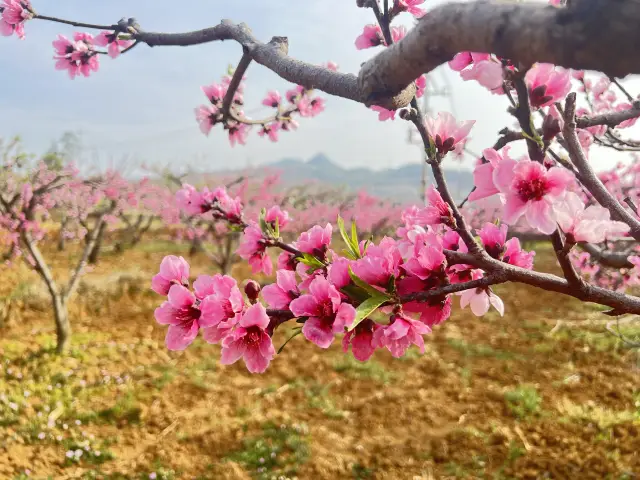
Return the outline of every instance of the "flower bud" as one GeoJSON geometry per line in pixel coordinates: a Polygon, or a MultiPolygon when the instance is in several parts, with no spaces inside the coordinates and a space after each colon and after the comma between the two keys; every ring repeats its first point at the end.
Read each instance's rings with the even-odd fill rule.
{"type": "Polygon", "coordinates": [[[254,280],[249,280],[246,284],[244,290],[250,302],[254,305],[258,300],[261,289],[260,285],[254,280]]]}

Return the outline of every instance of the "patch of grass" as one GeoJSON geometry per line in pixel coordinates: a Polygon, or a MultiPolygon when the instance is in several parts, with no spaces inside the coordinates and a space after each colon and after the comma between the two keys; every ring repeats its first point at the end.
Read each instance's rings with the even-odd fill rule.
{"type": "Polygon", "coordinates": [[[525,419],[531,416],[538,414],[540,410],[540,405],[542,400],[535,386],[523,385],[506,392],[504,397],[508,408],[515,417],[519,419],[525,419]]]}
{"type": "Polygon", "coordinates": [[[350,378],[359,379],[371,379],[378,382],[384,383],[388,383],[394,378],[394,374],[388,371],[379,363],[373,360],[370,360],[366,362],[360,362],[349,356],[345,356],[340,360],[334,363],[333,367],[336,372],[341,373],[350,378]]]}
{"type": "Polygon", "coordinates": [[[629,410],[617,411],[598,406],[594,404],[582,405],[576,404],[565,398],[555,406],[559,413],[567,420],[590,423],[597,425],[600,430],[605,430],[611,427],[619,424],[630,423],[640,419],[640,412],[628,411],[629,410]]]}
{"type": "Polygon", "coordinates": [[[348,414],[348,412],[339,409],[335,404],[329,393],[332,384],[323,385],[315,382],[305,386],[305,394],[308,400],[309,407],[321,410],[327,417],[336,419],[345,418],[348,414]]]}
{"type": "Polygon", "coordinates": [[[295,424],[291,426],[283,425],[279,426],[269,423],[264,425],[260,436],[249,438],[244,441],[242,450],[233,453],[225,458],[240,463],[253,477],[264,480],[282,476],[289,477],[296,474],[299,467],[308,461],[310,454],[308,443],[308,431],[306,426],[295,424]]]}
{"type": "Polygon", "coordinates": [[[472,344],[459,339],[449,339],[448,344],[452,347],[460,352],[467,357],[492,357],[501,360],[512,360],[520,357],[516,353],[495,349],[489,345],[479,344],[472,344]]]}
{"type": "Polygon", "coordinates": [[[65,457],[64,466],[83,465],[99,465],[114,459],[116,457],[107,448],[109,444],[106,442],[99,446],[93,445],[87,440],[81,441],[67,440],[62,443],[65,450],[65,457]]]}
{"type": "Polygon", "coordinates": [[[176,376],[175,369],[171,366],[163,364],[158,365],[153,365],[152,370],[159,372],[158,376],[154,377],[153,382],[155,389],[160,390],[166,386],[172,383],[176,376]]]}
{"type": "Polygon", "coordinates": [[[139,424],[141,421],[141,415],[142,411],[133,392],[129,391],[111,407],[95,412],[82,415],[83,422],[90,423],[102,423],[120,425],[128,425],[139,424]]]}
{"type": "Polygon", "coordinates": [[[352,466],[352,473],[354,480],[365,480],[373,478],[375,472],[373,468],[368,468],[358,463],[357,463],[352,466]]]}

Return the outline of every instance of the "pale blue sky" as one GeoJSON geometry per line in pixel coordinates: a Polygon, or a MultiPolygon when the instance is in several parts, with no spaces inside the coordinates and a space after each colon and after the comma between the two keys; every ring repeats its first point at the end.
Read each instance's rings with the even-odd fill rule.
{"type": "MultiPolygon", "coordinates": [[[[65,73],[54,70],[52,42],[57,33],[72,34],[75,28],[35,20],[26,25],[26,40],[0,37],[0,70],[3,74],[0,92],[0,136],[21,135],[28,150],[37,152],[45,150],[56,137],[69,130],[81,132],[86,148],[85,161],[95,156],[110,158],[117,164],[126,153],[134,161],[158,164],[189,165],[199,170],[206,170],[262,164],[286,157],[307,158],[322,151],[344,167],[365,166],[383,168],[420,161],[420,148],[407,144],[408,126],[404,121],[379,122],[375,113],[358,104],[324,95],[328,107],[324,113],[314,119],[301,119],[299,131],[285,135],[275,144],[252,134],[247,146],[231,148],[223,131],[215,128],[209,139],[199,132],[193,113],[194,107],[205,102],[200,86],[217,81],[230,63],[237,63],[241,53],[239,46],[231,42],[220,42],[189,48],[150,48],[143,46],[116,60],[101,57],[101,70],[89,78],[68,79],[65,73]]],[[[112,0],[105,2],[70,0],[33,0],[34,7],[43,14],[88,22],[110,24],[122,17],[134,16],[145,30],[166,31],[188,31],[214,25],[224,18],[247,23],[259,39],[267,41],[274,35],[289,36],[289,55],[318,64],[331,60],[339,63],[341,71],[357,73],[360,64],[372,56],[377,49],[357,51],[352,44],[365,23],[372,23],[372,11],[355,8],[355,0],[270,0],[195,0],[178,2],[165,0],[112,0]]],[[[446,74],[453,91],[452,101],[434,98],[433,108],[453,111],[460,120],[477,119],[469,148],[479,152],[494,142],[500,129],[514,123],[506,113],[506,98],[494,96],[473,82],[464,82],[446,68],[434,75],[440,86],[446,74]]],[[[284,91],[289,85],[261,66],[252,64],[248,72],[246,110],[253,114],[267,90],[274,88],[284,91]]],[[[403,22],[409,26],[413,19],[407,15],[403,22]]]]}

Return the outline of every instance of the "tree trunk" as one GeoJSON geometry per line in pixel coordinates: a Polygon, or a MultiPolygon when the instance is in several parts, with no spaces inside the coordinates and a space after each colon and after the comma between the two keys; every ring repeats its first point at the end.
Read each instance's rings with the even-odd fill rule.
{"type": "Polygon", "coordinates": [[[66,217],[62,220],[58,236],[58,242],[57,247],[58,251],[64,251],[66,246],[65,229],[68,222],[67,218],[66,217]]]}
{"type": "Polygon", "coordinates": [[[102,245],[103,239],[106,229],[106,223],[100,223],[98,235],[94,246],[90,253],[88,259],[88,263],[93,265],[97,264],[99,256],[101,252],[102,245]]]}
{"type": "Polygon", "coordinates": [[[60,295],[55,295],[52,299],[53,303],[57,340],[56,351],[60,354],[65,352],[69,344],[71,336],[71,326],[68,314],[67,304],[64,298],[60,295]]]}

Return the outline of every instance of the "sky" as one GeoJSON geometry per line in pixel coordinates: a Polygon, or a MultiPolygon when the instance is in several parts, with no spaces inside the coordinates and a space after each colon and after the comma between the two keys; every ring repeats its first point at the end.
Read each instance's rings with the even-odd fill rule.
{"type": "MultiPolygon", "coordinates": [[[[301,118],[299,131],[281,135],[275,144],[252,133],[246,146],[231,147],[225,132],[216,127],[208,138],[199,131],[193,108],[207,102],[199,87],[218,81],[230,65],[238,62],[242,52],[234,42],[218,42],[192,47],[140,47],[115,60],[101,56],[101,70],[88,78],[69,79],[65,72],[55,71],[51,42],[59,32],[71,37],[76,28],[37,20],[26,24],[26,40],[0,37],[0,137],[21,136],[27,152],[43,152],[67,130],[80,134],[83,141],[82,162],[98,162],[120,168],[124,165],[141,164],[202,171],[256,166],[286,158],[308,159],[321,151],[343,167],[388,168],[421,161],[421,148],[408,142],[409,123],[401,120],[379,122],[376,113],[357,103],[317,93],[326,99],[326,111],[314,118],[301,118]]],[[[315,64],[335,61],[343,72],[357,73],[360,65],[380,49],[356,50],[353,43],[365,24],[374,22],[371,10],[356,8],[354,0],[232,0],[193,0],[180,2],[164,0],[111,0],[105,3],[74,0],[31,0],[36,10],[42,14],[91,23],[111,24],[123,17],[135,17],[146,31],[183,32],[212,26],[225,18],[248,24],[258,39],[266,42],[273,36],[288,36],[290,56],[315,64]]],[[[432,111],[450,111],[460,120],[476,120],[468,147],[477,153],[494,143],[501,128],[515,124],[506,111],[506,97],[493,95],[474,82],[464,82],[446,66],[433,72],[430,84],[448,89],[449,95],[430,98],[432,111]]],[[[284,93],[291,85],[255,63],[248,69],[245,99],[246,111],[258,117],[270,110],[260,105],[267,91],[275,88],[284,93]]],[[[451,168],[472,168],[473,156],[462,163],[452,163],[451,168]]],[[[410,27],[413,17],[404,14],[401,22],[410,27]]],[[[596,155],[603,166],[609,163],[596,155]]]]}

